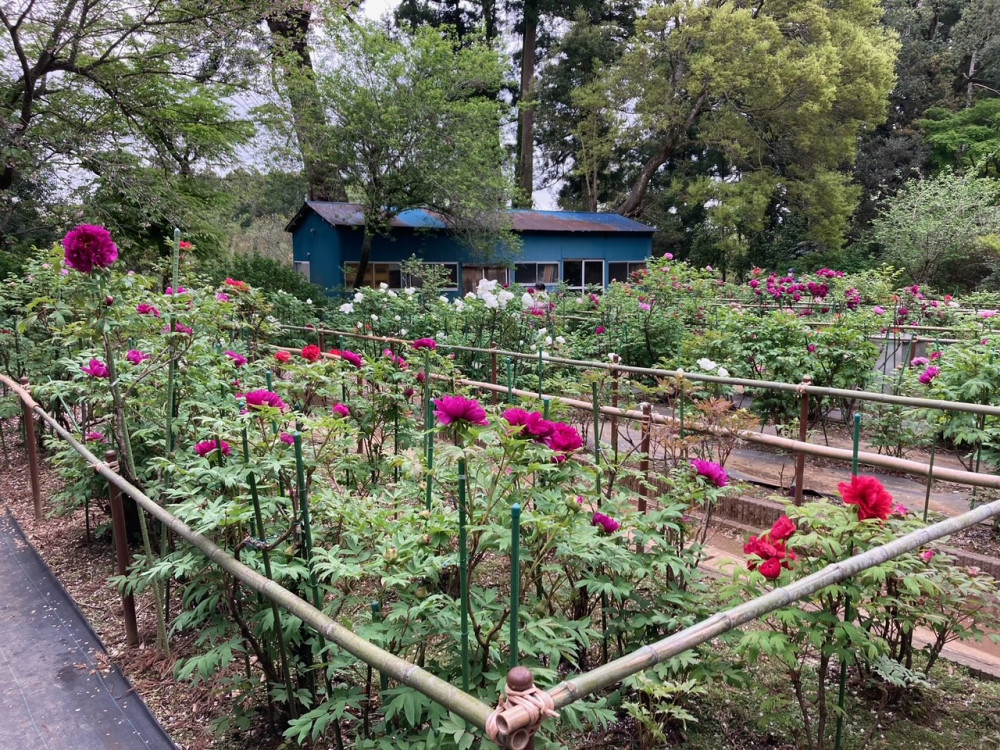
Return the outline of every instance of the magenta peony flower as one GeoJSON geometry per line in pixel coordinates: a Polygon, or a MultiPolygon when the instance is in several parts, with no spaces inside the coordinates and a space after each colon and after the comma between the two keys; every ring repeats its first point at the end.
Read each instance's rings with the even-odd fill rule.
{"type": "Polygon", "coordinates": [[[244,398],[248,407],[253,408],[258,408],[269,407],[284,410],[287,406],[282,400],[279,395],[266,389],[259,389],[245,393],[244,398]]]}
{"type": "Polygon", "coordinates": [[[280,435],[280,440],[284,443],[290,445],[294,445],[295,439],[294,441],[294,436],[286,432],[282,432],[280,435]]]}
{"type": "Polygon", "coordinates": [[[132,349],[127,352],[126,359],[134,365],[138,365],[145,360],[150,359],[150,355],[140,351],[132,349]]]}
{"type": "Polygon", "coordinates": [[[348,406],[342,403],[338,403],[333,406],[333,412],[341,417],[346,417],[350,416],[350,410],[348,406]]]}
{"type": "Polygon", "coordinates": [[[937,377],[940,372],[940,368],[932,365],[926,368],[922,374],[917,378],[922,384],[929,385],[935,377],[937,377]]]}
{"type": "Polygon", "coordinates": [[[139,303],[136,308],[137,313],[141,315],[150,315],[156,318],[162,317],[160,311],[154,306],[148,303],[139,303]]]}
{"type": "Polygon", "coordinates": [[[343,350],[340,355],[342,359],[348,362],[357,368],[361,368],[363,365],[363,360],[361,356],[349,350],[343,350]]]}
{"type": "Polygon", "coordinates": [[[606,332],[606,328],[603,326],[597,326],[595,329],[595,334],[598,335],[602,335],[606,332]]]}
{"type": "Polygon", "coordinates": [[[488,425],[485,409],[476,401],[462,396],[454,395],[434,399],[434,403],[437,407],[434,413],[442,425],[448,425],[457,422],[464,422],[475,425],[488,425]]]}
{"type": "Polygon", "coordinates": [[[93,378],[109,378],[109,371],[105,363],[98,359],[92,358],[87,366],[81,367],[81,371],[93,378]]]}
{"type": "Polygon", "coordinates": [[[226,441],[222,441],[215,439],[199,442],[195,447],[195,451],[199,457],[205,457],[219,449],[221,442],[221,449],[222,455],[227,456],[231,454],[231,448],[226,441]]]}
{"type": "Polygon", "coordinates": [[[67,233],[62,242],[65,252],[65,261],[66,265],[83,273],[91,273],[95,267],[106,268],[113,264],[118,256],[118,248],[112,239],[109,231],[103,227],[92,225],[80,225],[67,233]]]}
{"type": "Polygon", "coordinates": [[[605,514],[598,512],[594,512],[592,518],[591,524],[594,526],[600,526],[605,533],[610,534],[620,529],[620,522],[605,514]]]}
{"type": "Polygon", "coordinates": [[[935,550],[931,549],[928,549],[921,553],[921,558],[925,563],[929,563],[933,557],[937,554],[935,550]]]}
{"type": "Polygon", "coordinates": [[[224,293],[220,292],[216,294],[215,298],[217,302],[224,303],[230,302],[230,297],[224,293]]]}
{"type": "Polygon", "coordinates": [[[229,350],[225,352],[225,355],[231,359],[236,367],[241,367],[247,365],[247,358],[244,356],[234,351],[229,350]]]}
{"type": "Polygon", "coordinates": [[[178,286],[176,290],[172,287],[168,286],[165,290],[164,294],[167,296],[171,296],[184,294],[189,291],[186,287],[178,286]]]}
{"type": "MultiPolygon", "coordinates": [[[[173,333],[181,333],[189,335],[193,335],[193,329],[180,323],[173,323],[173,333]]],[[[165,328],[164,331],[166,333],[170,333],[170,328],[165,328]]]]}
{"type": "Polygon", "coordinates": [[[104,438],[103,433],[96,431],[86,433],[85,440],[89,442],[104,442],[104,438]]]}
{"type": "Polygon", "coordinates": [[[401,369],[408,369],[409,363],[401,356],[395,355],[391,349],[387,348],[383,350],[383,355],[391,360],[393,364],[397,366],[401,369]]]}
{"type": "Polygon", "coordinates": [[[559,422],[552,424],[553,430],[552,434],[545,439],[545,444],[558,454],[555,458],[556,462],[561,462],[567,459],[569,453],[579,449],[583,446],[582,438],[577,430],[566,423],[559,422]]]}
{"type": "Polygon", "coordinates": [[[537,412],[531,412],[518,408],[509,408],[504,412],[503,417],[512,427],[521,427],[520,436],[529,437],[539,442],[543,442],[547,438],[554,434],[556,427],[554,423],[544,419],[543,415],[537,412]]]}
{"type": "Polygon", "coordinates": [[[714,462],[697,459],[695,459],[690,462],[698,475],[703,476],[711,483],[720,488],[728,485],[728,477],[723,467],[714,462]]]}
{"type": "Polygon", "coordinates": [[[417,350],[426,349],[431,350],[435,350],[437,346],[436,340],[432,338],[420,338],[412,342],[412,347],[417,350]]]}
{"type": "Polygon", "coordinates": [[[910,367],[924,366],[929,364],[929,359],[925,357],[916,357],[910,360],[910,367]]]}

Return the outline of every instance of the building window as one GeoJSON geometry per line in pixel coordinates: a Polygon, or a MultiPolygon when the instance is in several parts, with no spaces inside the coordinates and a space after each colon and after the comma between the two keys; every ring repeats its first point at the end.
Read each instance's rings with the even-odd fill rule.
{"type": "Polygon", "coordinates": [[[645,268],[646,265],[644,261],[632,262],[609,262],[608,267],[609,281],[628,282],[631,278],[632,274],[645,268]]]}
{"type": "Polygon", "coordinates": [[[515,265],[514,279],[516,283],[530,288],[541,282],[549,286],[558,282],[559,267],[557,262],[547,262],[543,263],[519,263],[515,265]]]}
{"type": "MultiPolygon", "coordinates": [[[[379,288],[382,283],[386,283],[389,289],[402,289],[400,263],[369,263],[361,286],[379,288]]],[[[345,286],[349,288],[354,288],[358,266],[357,262],[344,264],[345,286]]]]}
{"type": "MultiPolygon", "coordinates": [[[[422,266],[431,267],[443,269],[446,274],[444,281],[443,291],[457,291],[458,287],[458,263],[427,263],[422,266]]],[[[424,286],[424,281],[419,274],[415,274],[404,275],[403,280],[404,286],[420,289],[424,286]]]]}
{"type": "Polygon", "coordinates": [[[307,281],[311,281],[311,265],[309,261],[293,261],[293,267],[294,271],[302,275],[307,281]]]}
{"type": "Polygon", "coordinates": [[[563,260],[563,281],[569,289],[581,290],[590,286],[604,287],[604,260],[588,259],[584,260],[563,260]]]}
{"type": "Polygon", "coordinates": [[[505,285],[509,283],[509,269],[504,266],[475,266],[463,264],[462,271],[462,294],[474,292],[481,280],[485,279],[496,281],[501,285],[505,285]]]}

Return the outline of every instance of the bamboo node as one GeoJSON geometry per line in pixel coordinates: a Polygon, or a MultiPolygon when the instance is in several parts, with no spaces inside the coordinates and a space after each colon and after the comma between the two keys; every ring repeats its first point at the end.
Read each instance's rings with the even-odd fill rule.
{"type": "Polygon", "coordinates": [[[530,745],[531,740],[546,719],[558,717],[551,694],[535,686],[531,671],[524,667],[515,667],[508,673],[506,689],[506,693],[500,696],[498,706],[488,718],[486,724],[486,731],[491,740],[499,745],[517,750],[522,750],[530,745]],[[527,712],[528,720],[526,724],[513,730],[503,716],[507,712],[520,707],[527,712]]]}

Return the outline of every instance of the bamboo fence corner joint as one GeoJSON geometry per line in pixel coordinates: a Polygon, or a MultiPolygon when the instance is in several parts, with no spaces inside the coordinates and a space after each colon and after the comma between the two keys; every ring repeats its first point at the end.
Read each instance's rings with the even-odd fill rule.
{"type": "Polygon", "coordinates": [[[501,695],[497,709],[488,718],[486,724],[486,733],[491,739],[502,747],[514,750],[535,750],[534,736],[547,718],[558,718],[553,699],[547,692],[535,686],[533,676],[530,670],[522,666],[512,668],[508,673],[505,694],[501,695]],[[508,716],[513,713],[518,715],[514,722],[508,721],[508,716]]]}

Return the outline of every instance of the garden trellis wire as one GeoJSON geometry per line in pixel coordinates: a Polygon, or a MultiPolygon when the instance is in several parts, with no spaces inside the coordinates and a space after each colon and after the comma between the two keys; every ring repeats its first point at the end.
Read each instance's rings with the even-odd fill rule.
{"type": "MultiPolygon", "coordinates": [[[[146,512],[239,581],[297,617],[328,640],[384,674],[416,690],[484,731],[489,724],[500,732],[490,736],[504,746],[526,747],[524,729],[535,724],[536,712],[512,703],[496,714],[490,706],[427,671],[364,640],[304,600],[245,565],[203,535],[196,532],[144,494],[86,448],[55,419],[35,403],[28,390],[0,374],[0,382],[22,401],[25,420],[32,421],[36,415],[104,478],[136,502],[146,512]]],[[[906,535],[877,548],[830,565],[802,579],[710,617],[701,622],[590,671],[563,681],[547,691],[555,708],[564,707],[593,692],[598,691],[775,610],[790,605],[825,588],[928,543],[1000,515],[1000,499],[963,514],[906,535]]],[[[37,465],[31,465],[32,490],[38,492],[37,465]]],[[[29,451],[28,461],[37,458],[29,451]]]]}

